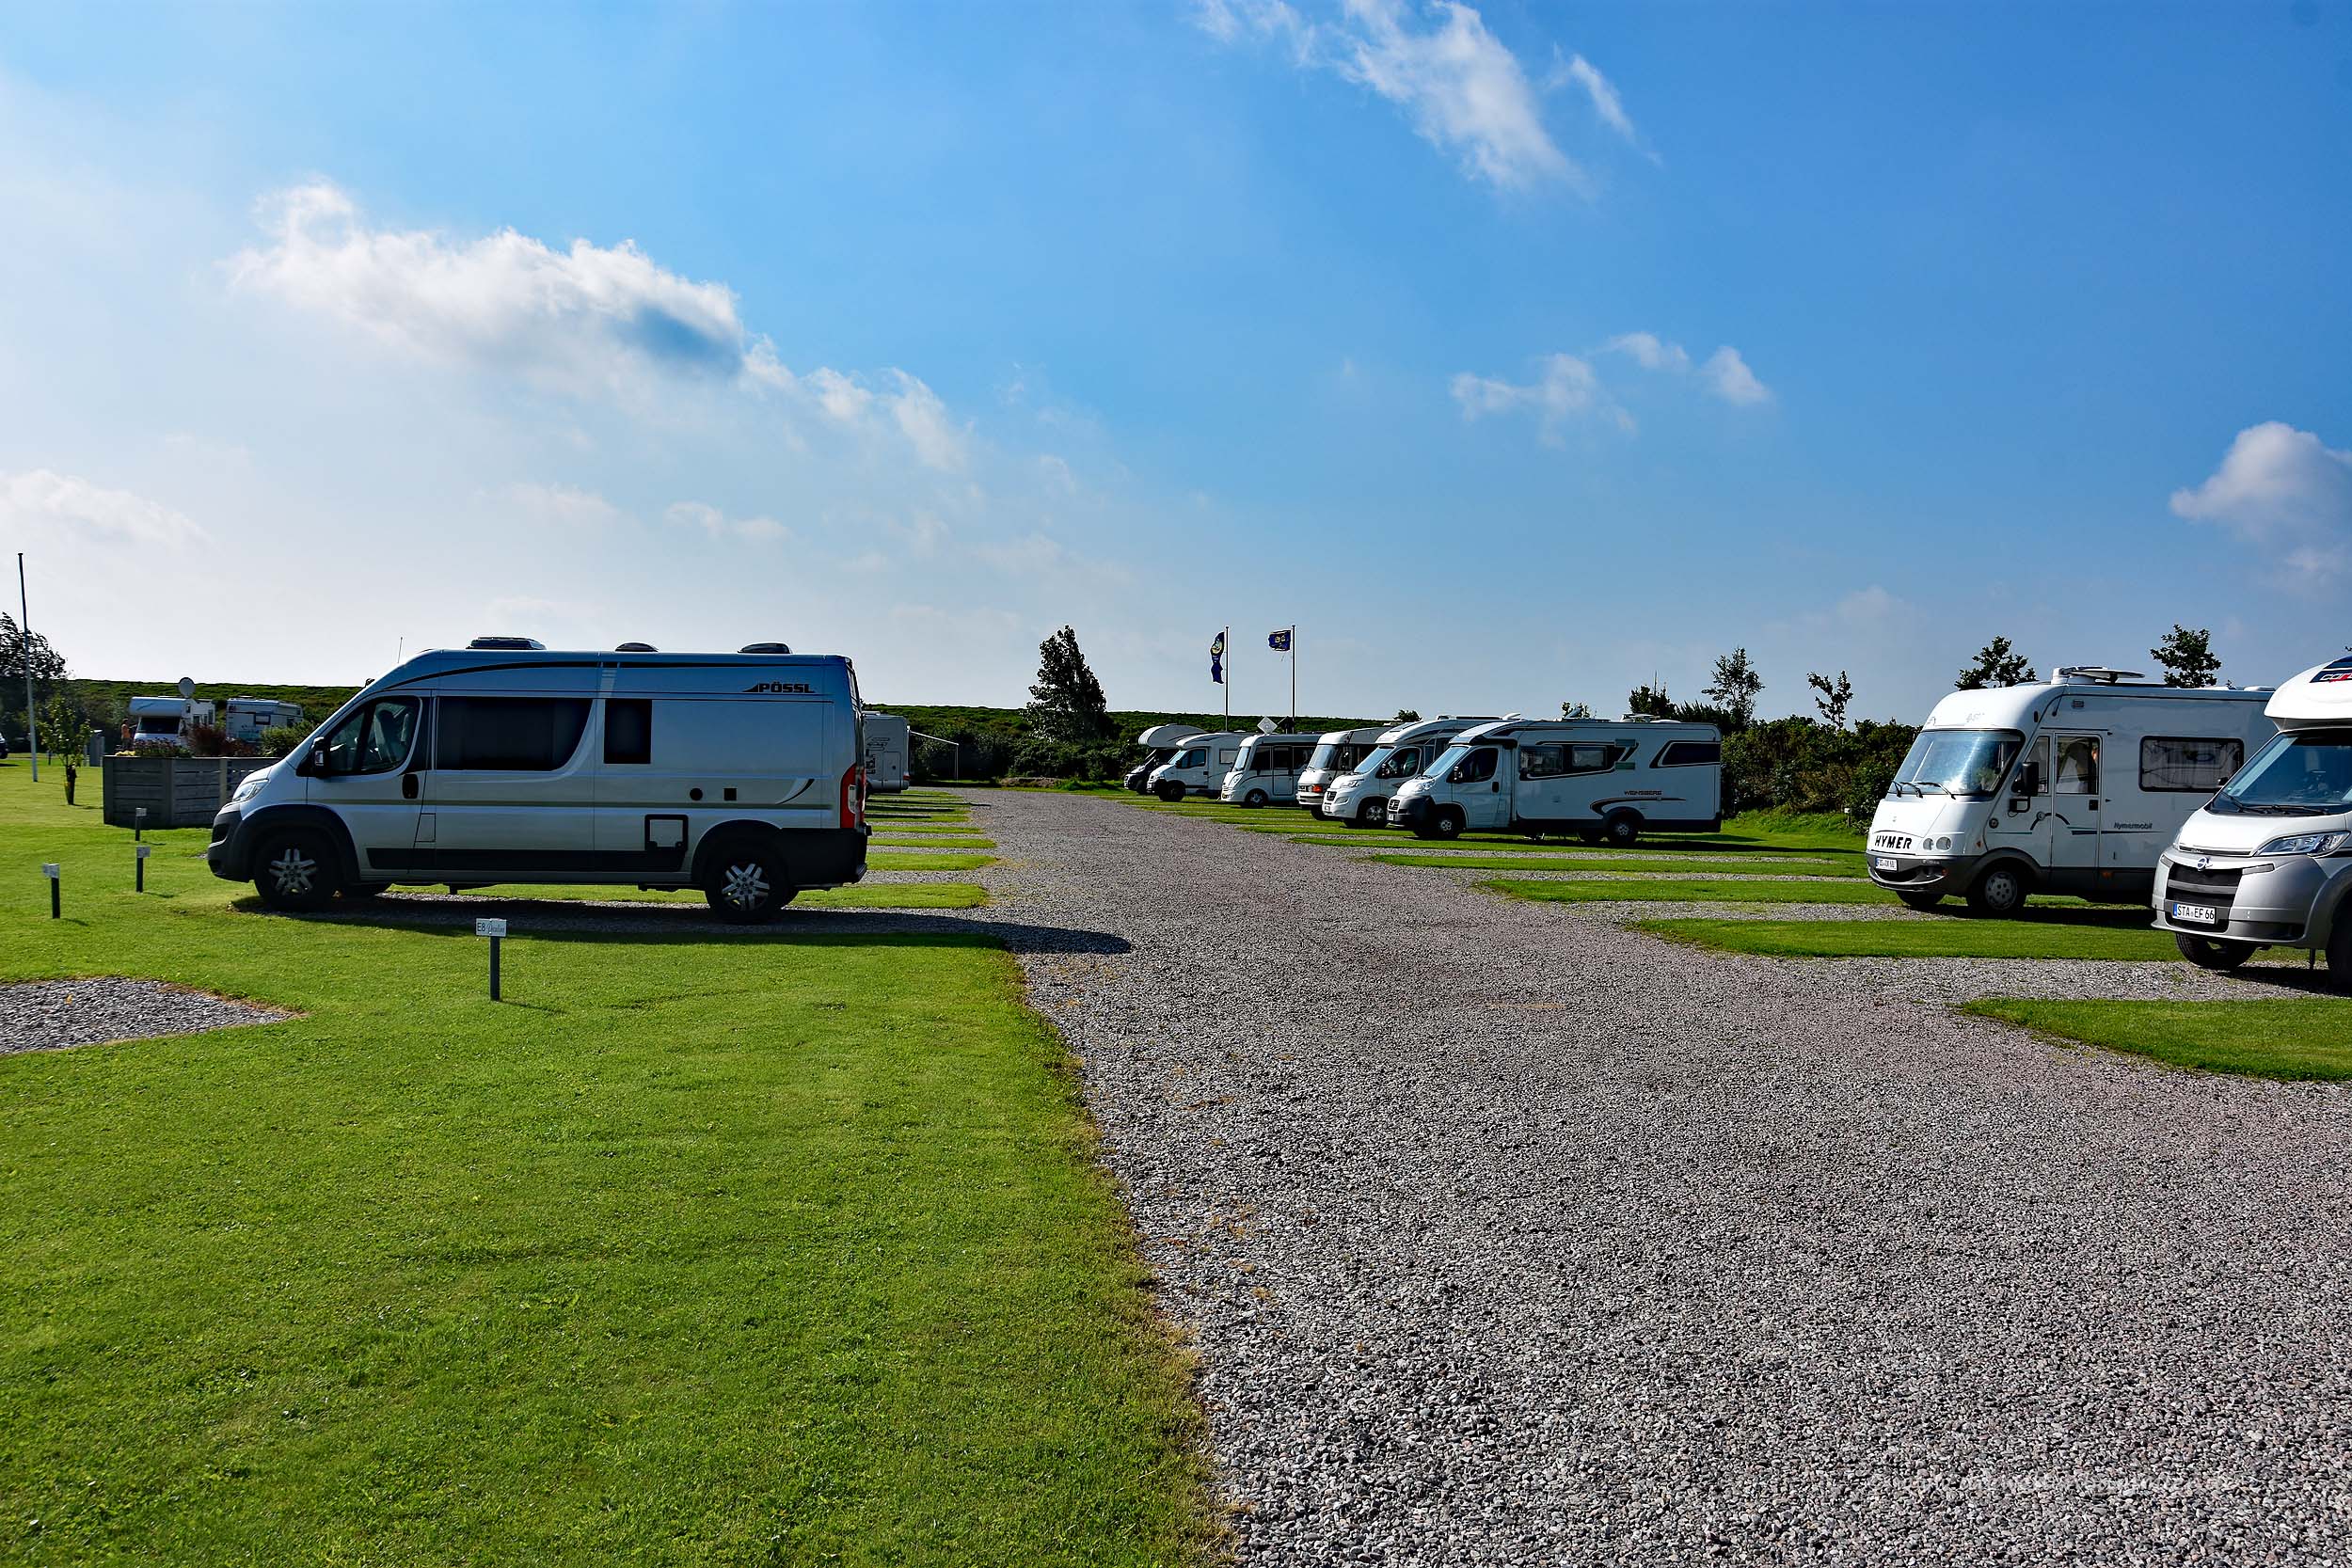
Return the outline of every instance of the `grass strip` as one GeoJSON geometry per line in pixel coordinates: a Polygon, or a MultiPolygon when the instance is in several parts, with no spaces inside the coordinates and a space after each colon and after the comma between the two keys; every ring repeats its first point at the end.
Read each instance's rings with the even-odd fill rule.
{"type": "Polygon", "coordinates": [[[1967,1003],[1962,1010],[2073,1041],[2149,1057],[2174,1067],[2275,1079],[2339,1081],[2352,1078],[2352,1000],[2309,998],[2235,1001],[2046,1001],[1996,998],[1967,1003]]]}
{"type": "Polygon", "coordinates": [[[910,847],[935,850],[982,850],[995,848],[995,841],[984,837],[943,834],[916,834],[895,832],[878,832],[868,839],[869,846],[875,847],[910,847]]]}
{"type": "MultiPolygon", "coordinates": [[[[1385,853],[1363,857],[1377,863],[1406,866],[1472,869],[1589,871],[1645,871],[1729,874],[1727,869],[1711,866],[1708,861],[1661,856],[1647,858],[1598,854],[1582,857],[1545,857],[1472,854],[1455,855],[1403,853],[1385,853]]],[[[1743,867],[1747,873],[1852,879],[1865,876],[1860,868],[1836,862],[1789,856],[1773,858],[1768,865],[1743,867]]]]}
{"type": "Polygon", "coordinates": [[[876,850],[868,853],[868,866],[875,871],[959,871],[977,869],[996,863],[996,857],[985,854],[940,852],[894,852],[887,850],[876,850]]]}
{"type": "Polygon", "coordinates": [[[1479,881],[1480,888],[1529,901],[1569,902],[1698,902],[1772,904],[1893,904],[1893,896],[1868,883],[1846,879],[1812,881],[1774,881],[1747,879],[1689,879],[1561,880],[1494,879],[1479,881]]]}
{"type": "Polygon", "coordinates": [[[1672,919],[1640,921],[1633,928],[1713,951],[1790,958],[1899,957],[1908,958],[2042,958],[2153,961],[2178,958],[2172,937],[2151,928],[2145,911],[2032,905],[2019,918],[1999,920],[1947,916],[1915,919],[1804,921],[1672,919]]]}

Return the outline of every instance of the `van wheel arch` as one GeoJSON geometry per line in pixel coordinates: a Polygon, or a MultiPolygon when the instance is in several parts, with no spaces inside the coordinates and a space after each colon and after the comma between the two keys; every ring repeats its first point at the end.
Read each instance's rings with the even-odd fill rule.
{"type": "Polygon", "coordinates": [[[335,859],[339,883],[348,886],[360,879],[358,857],[349,831],[340,815],[328,808],[312,804],[292,803],[270,807],[243,818],[238,829],[248,846],[259,846],[264,837],[297,826],[322,832],[335,859]]]}
{"type": "Polygon", "coordinates": [[[2035,892],[2039,879],[2032,863],[2023,856],[2010,854],[1994,858],[1977,871],[1965,894],[1968,908],[1977,915],[2001,918],[2013,917],[2023,911],[2029,896],[2035,892]]]}
{"type": "Polygon", "coordinates": [[[788,862],[786,833],[771,824],[755,821],[738,821],[720,824],[706,832],[694,856],[691,875],[696,886],[705,884],[723,855],[739,846],[752,847],[788,862]]]}
{"type": "Polygon", "coordinates": [[[1629,847],[1638,842],[1644,822],[1641,813],[1629,807],[1617,807],[1608,813],[1601,825],[1599,837],[1611,846],[1629,847]]]}

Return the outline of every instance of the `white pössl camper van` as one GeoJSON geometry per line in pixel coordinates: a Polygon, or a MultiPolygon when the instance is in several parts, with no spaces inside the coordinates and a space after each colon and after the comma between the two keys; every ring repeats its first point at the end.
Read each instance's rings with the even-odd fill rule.
{"type": "Polygon", "coordinates": [[[1323,733],[1296,782],[1296,804],[1311,812],[1318,809],[1330,783],[1353,770],[1359,763],[1375,748],[1383,726],[1370,726],[1323,733]]]}
{"type": "Polygon", "coordinates": [[[837,655],[554,652],[501,639],[495,646],[422,653],[368,686],[317,730],[308,750],[247,778],[215,819],[207,862],[219,878],[254,880],[264,903],[282,910],[315,910],[334,895],[367,896],[394,884],[588,883],[703,889],[712,909],[731,922],[765,921],[800,891],[858,881],[865,873],[866,832],[854,669],[837,655]]]}
{"type": "Polygon", "coordinates": [[[2157,926],[2173,932],[2183,955],[2204,968],[2234,969],[2261,946],[2282,945],[2326,952],[2329,985],[2338,991],[2352,992],[2352,656],[2305,672],[2272,694],[2265,712],[2280,732],[2184,823],[2163,860],[2153,899],[2157,926]]]}
{"type": "Polygon", "coordinates": [[[1364,756],[1353,771],[1327,782],[1320,810],[1322,816],[1360,828],[1386,826],[1388,803],[1402,782],[1418,774],[1462,732],[1474,726],[1496,721],[1493,716],[1415,721],[1387,728],[1377,737],[1375,749],[1364,756]]]}
{"type": "Polygon", "coordinates": [[[1868,874],[1915,908],[1931,908],[1947,895],[1963,895],[1980,914],[2014,915],[2032,893],[2072,895],[2109,903],[2147,900],[2160,856],[2183,821],[2274,733],[2262,709],[2268,690],[2172,688],[2140,683],[2131,673],[2094,668],[2060,669],[2052,682],[1956,692],[1937,704],[1874,815],[1868,845],[1868,874]]]}
{"type": "Polygon", "coordinates": [[[1180,744],[1168,761],[1148,774],[1149,791],[1170,803],[1191,795],[1216,796],[1248,733],[1227,731],[1193,735],[1180,744]]]}
{"type": "Polygon", "coordinates": [[[910,724],[905,717],[868,709],[861,714],[865,775],[868,793],[900,793],[908,787],[910,724]]]}
{"type": "Polygon", "coordinates": [[[1233,766],[1220,785],[1219,797],[1222,801],[1254,807],[1295,802],[1297,780],[1321,737],[1305,734],[1263,733],[1248,736],[1242,743],[1233,766]]]}
{"type": "Polygon", "coordinates": [[[1645,831],[1710,832],[1721,829],[1721,739],[1712,724],[1630,718],[1622,721],[1577,720],[1513,721],[1466,730],[1420,776],[1404,782],[1389,806],[1390,821],[1425,838],[1452,838],[1466,831],[1574,834],[1591,841],[1630,846],[1645,831]]]}
{"type": "Polygon", "coordinates": [[[1148,727],[1137,736],[1137,744],[1146,750],[1145,759],[1124,776],[1124,787],[1137,794],[1151,793],[1150,777],[1156,769],[1171,760],[1184,742],[1204,733],[1197,724],[1175,722],[1148,727]]]}

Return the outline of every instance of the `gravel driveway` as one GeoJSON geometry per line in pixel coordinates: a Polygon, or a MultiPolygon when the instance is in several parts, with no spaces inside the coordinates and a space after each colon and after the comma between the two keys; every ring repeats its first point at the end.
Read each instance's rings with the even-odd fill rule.
{"type": "Polygon", "coordinates": [[[2194,1075],[2041,1041],[1904,993],[1905,974],[1932,994],[2295,994],[2272,980],[2182,979],[2173,966],[1720,959],[1626,931],[1601,911],[1501,900],[1454,877],[1361,863],[1343,852],[1069,795],[974,792],[975,818],[1007,861],[984,876],[1000,903],[968,924],[1012,923],[1035,996],[1084,1056],[1087,1094],[1173,1314],[1195,1332],[1215,1445],[1245,1561],[1444,1563],[1731,1560],[2153,1563],[2345,1560],[2352,1526],[2352,1096],[2331,1089],[2194,1075]],[[1094,934],[1057,952],[1053,929],[1094,934]]]}

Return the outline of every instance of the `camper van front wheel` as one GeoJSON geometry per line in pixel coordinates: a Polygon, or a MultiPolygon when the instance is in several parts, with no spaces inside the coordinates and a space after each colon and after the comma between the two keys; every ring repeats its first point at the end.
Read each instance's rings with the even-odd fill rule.
{"type": "Polygon", "coordinates": [[[280,911],[306,911],[322,909],[336,893],[332,851],[323,835],[303,829],[275,834],[261,846],[255,859],[257,891],[265,906],[280,911]]]}
{"type": "Polygon", "coordinates": [[[2255,949],[2249,943],[2215,941],[2184,933],[2175,933],[2176,945],[2182,957],[2199,968],[2219,972],[2233,972],[2247,962],[2255,949]]]}
{"type": "Polygon", "coordinates": [[[1998,864],[1985,869],[1967,892],[1967,901],[1972,911],[1981,916],[2007,917],[2016,915],[2025,905],[2027,890],[2024,873],[2012,864],[1998,864]]]}

